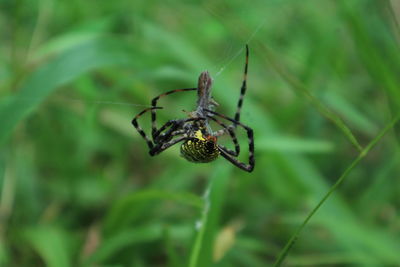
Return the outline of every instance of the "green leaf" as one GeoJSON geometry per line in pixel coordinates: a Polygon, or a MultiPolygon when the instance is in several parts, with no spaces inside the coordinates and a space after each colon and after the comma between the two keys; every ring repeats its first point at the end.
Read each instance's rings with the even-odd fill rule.
{"type": "Polygon", "coordinates": [[[68,248],[67,244],[69,243],[68,235],[59,229],[55,227],[51,226],[46,226],[42,225],[24,231],[24,235],[27,240],[32,247],[39,255],[43,260],[47,267],[66,267],[71,266],[71,252],[68,248]]]}

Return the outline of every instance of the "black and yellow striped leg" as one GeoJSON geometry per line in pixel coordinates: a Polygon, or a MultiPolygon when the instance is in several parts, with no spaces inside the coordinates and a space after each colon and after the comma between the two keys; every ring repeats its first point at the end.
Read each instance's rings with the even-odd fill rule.
{"type": "Polygon", "coordinates": [[[142,137],[145,139],[148,146],[150,150],[160,142],[165,142],[167,138],[171,139],[172,137],[181,133],[181,132],[177,131],[178,127],[182,125],[187,121],[200,120],[203,118],[193,118],[178,120],[172,120],[168,121],[161,127],[156,132],[156,138],[152,140],[146,134],[138,123],[137,120],[144,114],[149,111],[157,109],[162,109],[162,107],[152,107],[143,110],[133,118],[132,123],[142,137]],[[171,128],[165,133],[160,133],[170,127],[171,125],[171,128]]]}
{"type": "MultiPolygon", "coordinates": [[[[242,84],[236,112],[234,118],[234,120],[239,122],[240,120],[240,114],[243,103],[244,96],[246,92],[247,86],[247,79],[248,67],[249,49],[247,43],[246,46],[246,56],[245,63],[243,80],[242,84]]],[[[238,124],[234,123],[234,127],[236,127],[236,125],[238,124]]]]}
{"type": "Polygon", "coordinates": [[[194,121],[205,120],[205,118],[199,117],[195,118],[191,118],[167,121],[164,125],[157,130],[156,131],[154,135],[154,141],[157,143],[162,142],[167,140],[167,142],[169,138],[179,134],[182,133],[187,132],[183,129],[178,129],[181,127],[187,122],[194,121]],[[170,129],[164,133],[160,133],[162,132],[168,128],[169,127],[171,128],[170,129]]]}
{"type": "Polygon", "coordinates": [[[187,135],[183,135],[184,139],[179,138],[173,139],[172,138],[178,135],[186,133],[186,130],[182,128],[186,122],[195,121],[205,120],[205,118],[198,117],[196,118],[190,118],[177,120],[173,120],[169,121],[163,125],[160,129],[156,131],[155,147],[154,147],[148,152],[152,156],[157,155],[169,147],[185,139],[187,135]],[[161,134],[159,133],[168,128],[171,127],[165,132],[161,134]],[[176,142],[176,140],[180,140],[176,142]]]}
{"type": "Polygon", "coordinates": [[[235,147],[235,151],[232,150],[220,145],[222,147],[226,150],[226,152],[233,156],[238,156],[240,152],[240,147],[236,137],[235,133],[232,128],[227,126],[227,125],[215,118],[211,116],[208,116],[208,118],[212,120],[224,128],[212,134],[217,137],[225,134],[228,132],[230,136],[235,147]]]}
{"type": "Polygon", "coordinates": [[[189,138],[185,136],[181,136],[181,137],[176,138],[164,143],[160,143],[152,149],[149,152],[151,156],[154,156],[159,154],[170,147],[180,142],[188,139],[189,138]]]}
{"type": "Polygon", "coordinates": [[[220,155],[239,168],[248,172],[252,172],[254,168],[254,163],[253,161],[253,165],[249,164],[246,164],[240,161],[235,157],[229,154],[224,148],[219,145],[218,146],[220,153],[220,155]]]}
{"type": "Polygon", "coordinates": [[[154,147],[153,143],[140,126],[137,121],[137,119],[147,112],[151,110],[160,109],[162,109],[162,107],[153,107],[145,109],[138,114],[132,119],[132,123],[133,125],[139,133],[145,140],[150,150],[154,147]]]}
{"type": "MultiPolygon", "coordinates": [[[[168,95],[179,92],[194,91],[198,90],[196,89],[198,88],[187,88],[185,89],[177,89],[166,92],[152,99],[151,104],[153,107],[157,106],[157,101],[161,98],[168,95]]],[[[156,110],[151,110],[151,115],[152,129],[152,133],[153,139],[155,138],[157,130],[156,119],[156,110]]]]}
{"type": "Polygon", "coordinates": [[[241,162],[222,147],[218,145],[219,150],[222,156],[236,166],[246,171],[251,172],[254,168],[255,164],[254,153],[254,141],[253,130],[249,127],[237,121],[222,114],[206,109],[205,111],[220,117],[229,121],[237,125],[242,127],[246,130],[248,138],[249,148],[249,163],[247,164],[241,162]]]}
{"type": "Polygon", "coordinates": [[[172,120],[168,121],[156,131],[153,137],[153,139],[155,143],[159,143],[167,141],[174,136],[173,132],[176,132],[176,129],[181,125],[183,120],[172,120]],[[169,131],[164,132],[168,127],[170,127],[171,128],[167,130],[169,131]]]}

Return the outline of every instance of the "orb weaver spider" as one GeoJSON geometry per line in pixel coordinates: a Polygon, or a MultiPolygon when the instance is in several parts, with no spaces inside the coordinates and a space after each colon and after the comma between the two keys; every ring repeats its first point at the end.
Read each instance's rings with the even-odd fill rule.
{"type": "Polygon", "coordinates": [[[149,155],[154,156],[159,154],[177,143],[182,142],[180,149],[181,154],[186,160],[196,163],[207,163],[216,160],[220,155],[239,168],[248,172],[253,171],[255,165],[254,152],[254,145],[253,130],[240,122],[240,114],[247,85],[247,77],[249,50],[246,44],[246,55],[244,71],[244,75],[236,111],[234,119],[213,110],[218,104],[211,96],[212,79],[208,71],[205,71],[200,74],[197,88],[176,89],[162,94],[152,99],[150,108],[145,109],[133,118],[132,123],[142,137],[146,140],[149,150],[149,155]],[[188,92],[191,91],[197,91],[197,107],[195,111],[190,112],[188,118],[170,120],[157,129],[156,118],[156,110],[163,108],[157,106],[157,101],[162,97],[179,92],[188,92]],[[241,150],[234,130],[239,126],[247,132],[249,152],[248,164],[242,162],[237,159],[241,150]],[[150,110],[151,113],[152,133],[150,139],[139,125],[137,119],[150,110]],[[217,143],[217,137],[229,134],[235,148],[234,151],[217,143]],[[211,120],[223,128],[214,132],[209,124],[211,120]],[[228,121],[229,126],[224,123],[228,121]]]}

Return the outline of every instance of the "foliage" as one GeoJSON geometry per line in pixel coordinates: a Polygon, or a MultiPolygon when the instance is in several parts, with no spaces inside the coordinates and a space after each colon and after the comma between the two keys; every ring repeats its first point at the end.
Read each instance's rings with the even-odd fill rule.
{"type": "MultiPolygon", "coordinates": [[[[398,125],[400,70],[399,37],[400,5],[395,1],[365,0],[296,1],[292,0],[242,1],[77,1],[21,0],[0,2],[1,43],[0,47],[0,103],[0,265],[5,266],[167,266],[173,267],[234,266],[313,266],[394,265],[400,262],[399,170],[398,125]],[[153,158],[149,156],[145,143],[130,123],[133,116],[149,105],[152,97],[170,89],[195,87],[199,73],[207,68],[214,77],[213,95],[220,105],[218,110],[233,115],[243,74],[244,58],[243,48],[247,42],[250,48],[248,88],[241,119],[255,131],[256,169],[249,175],[223,159],[207,164],[192,164],[179,157],[179,146],[174,147],[153,158]]],[[[165,108],[160,114],[163,120],[183,116],[195,105],[195,94],[183,93],[163,99],[159,104],[165,108]]],[[[242,159],[246,160],[246,134],[239,132],[243,152],[242,159]]],[[[143,129],[149,129],[149,116],[142,120],[143,129]]]]}

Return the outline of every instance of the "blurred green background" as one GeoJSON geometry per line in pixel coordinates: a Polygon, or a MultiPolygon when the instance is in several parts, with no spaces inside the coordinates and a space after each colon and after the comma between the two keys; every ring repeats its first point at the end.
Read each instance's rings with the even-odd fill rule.
{"type": "MultiPolygon", "coordinates": [[[[344,181],[309,221],[283,262],[285,266],[397,266],[400,262],[400,207],[399,153],[396,132],[391,130],[380,140],[375,138],[397,113],[400,106],[399,2],[376,0],[336,0],[306,1],[288,0],[154,1],[126,0],[102,1],[2,0],[0,4],[0,193],[0,266],[201,266],[271,266],[287,242],[307,216],[347,168],[351,168],[344,181]],[[233,116],[239,94],[244,63],[244,47],[247,42],[250,48],[248,88],[242,112],[242,121],[255,130],[256,168],[250,175],[221,158],[209,164],[192,164],[179,157],[179,145],[155,157],[149,157],[145,142],[131,125],[133,116],[150,105],[150,99],[171,89],[195,87],[199,73],[207,68],[214,78],[213,96],[221,104],[217,111],[233,116]],[[361,153],[362,161],[351,164],[372,139],[380,142],[372,150],[361,153]]],[[[187,116],[182,110],[194,110],[196,94],[184,93],[169,96],[161,101],[160,121],[187,116]]],[[[247,157],[246,134],[238,129],[244,161],[247,157]]],[[[144,116],[140,123],[148,132],[150,116],[144,116]]]]}

